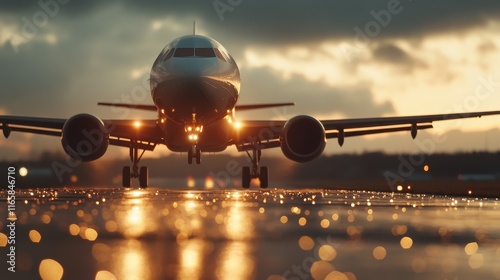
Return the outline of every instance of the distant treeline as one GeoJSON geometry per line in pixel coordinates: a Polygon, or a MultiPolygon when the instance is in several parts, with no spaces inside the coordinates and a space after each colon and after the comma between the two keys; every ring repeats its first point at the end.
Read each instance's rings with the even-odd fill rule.
{"type": "MultiPolygon", "coordinates": [[[[309,182],[340,180],[386,180],[387,175],[414,180],[457,180],[465,178],[493,179],[500,173],[500,152],[492,153],[483,152],[450,154],[413,155],[405,154],[396,155],[376,152],[362,154],[352,154],[326,155],[308,163],[300,164],[292,162],[283,157],[263,157],[261,165],[267,165],[270,170],[270,179],[274,185],[289,185],[294,182],[309,182]]],[[[26,167],[29,175],[22,177],[18,176],[17,187],[21,188],[26,187],[97,186],[121,186],[121,167],[131,164],[125,159],[115,160],[102,159],[88,163],[80,163],[70,160],[65,155],[48,153],[42,155],[39,160],[9,162],[5,161],[0,162],[0,180],[6,183],[7,169],[11,165],[17,168],[26,167]]],[[[196,179],[204,179],[210,176],[217,183],[228,186],[240,180],[242,166],[249,165],[246,155],[239,157],[232,157],[228,155],[204,155],[200,165],[187,165],[186,154],[178,154],[156,159],[143,159],[141,164],[149,167],[151,180],[166,182],[170,180],[185,180],[189,177],[196,179]]]]}

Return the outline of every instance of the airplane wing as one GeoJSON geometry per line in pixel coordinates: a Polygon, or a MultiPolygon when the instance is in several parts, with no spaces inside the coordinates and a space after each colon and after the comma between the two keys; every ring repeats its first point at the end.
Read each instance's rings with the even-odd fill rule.
{"type": "MultiPolygon", "coordinates": [[[[487,111],[483,112],[475,112],[444,114],[392,117],[362,118],[331,120],[320,120],[326,132],[326,138],[338,138],[339,145],[343,145],[344,137],[349,137],[373,134],[397,132],[400,131],[410,131],[413,138],[415,138],[418,130],[433,128],[432,123],[436,121],[441,121],[466,118],[472,118],[491,115],[499,115],[500,111],[487,111]]],[[[286,121],[280,120],[271,120],[267,121],[260,120],[256,121],[242,121],[240,130],[234,140],[234,143],[237,147],[239,151],[251,150],[254,144],[258,143],[260,149],[272,148],[280,146],[279,138],[286,121]]]]}
{"type": "MultiPolygon", "coordinates": [[[[270,103],[256,104],[252,104],[236,105],[235,108],[237,111],[248,110],[252,110],[268,108],[276,107],[289,106],[293,106],[296,104],[292,102],[286,102],[284,103],[270,103]]],[[[134,104],[118,103],[100,102],[96,105],[104,106],[119,107],[126,108],[143,110],[152,111],[156,111],[159,109],[155,105],[143,104],[134,104]]]]}
{"type": "MultiPolygon", "coordinates": [[[[141,149],[153,150],[156,145],[163,142],[161,133],[156,124],[156,120],[105,120],[103,122],[109,134],[109,144],[119,146],[130,147],[131,140],[139,142],[141,149]]],[[[3,131],[4,136],[8,138],[12,131],[39,134],[53,136],[62,136],[62,130],[67,119],[30,117],[12,116],[0,116],[0,127],[3,131]]]]}

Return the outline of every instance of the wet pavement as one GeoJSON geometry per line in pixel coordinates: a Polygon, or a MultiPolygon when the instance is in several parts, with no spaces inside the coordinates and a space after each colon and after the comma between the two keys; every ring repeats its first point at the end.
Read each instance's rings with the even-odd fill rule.
{"type": "MultiPolygon", "coordinates": [[[[0,279],[173,279],[405,279],[500,279],[500,200],[493,198],[453,197],[396,193],[310,189],[296,190],[171,190],[155,188],[141,189],[47,189],[17,190],[13,217],[9,216],[7,203],[0,204],[0,269],[0,279]],[[8,270],[13,264],[8,262],[13,244],[15,248],[15,273],[8,270]]],[[[1,201],[7,201],[7,190],[0,192],[1,201]]]]}

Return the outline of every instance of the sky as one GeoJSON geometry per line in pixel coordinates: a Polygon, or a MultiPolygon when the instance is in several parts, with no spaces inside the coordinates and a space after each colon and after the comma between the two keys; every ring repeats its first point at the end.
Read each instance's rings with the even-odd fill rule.
{"type": "MultiPolygon", "coordinates": [[[[287,119],[300,114],[309,114],[321,119],[415,115],[457,112],[500,110],[500,2],[496,0],[418,1],[405,0],[313,1],[290,0],[280,1],[219,0],[209,1],[110,1],[43,0],[38,1],[1,1],[0,6],[0,92],[2,98],[0,114],[66,118],[83,111],[104,118],[155,118],[152,112],[130,111],[126,116],[110,108],[95,106],[98,101],[113,101],[151,104],[148,81],[151,64],[163,47],[176,37],[192,33],[192,21],[197,20],[197,34],[210,36],[222,43],[240,66],[242,85],[239,103],[295,102],[297,106],[236,114],[239,119],[287,119]]],[[[365,151],[406,152],[446,152],[500,149],[500,116],[462,121],[435,122],[435,129],[419,133],[415,142],[405,133],[349,138],[341,149],[333,139],[327,146],[326,153],[357,153],[365,151]],[[423,148],[423,143],[430,143],[433,149],[423,148]]],[[[8,140],[0,140],[0,159],[24,159],[36,156],[46,149],[62,151],[59,140],[53,137],[14,133],[8,140]]],[[[128,150],[114,147],[106,157],[127,156],[128,150]]],[[[158,147],[156,155],[168,154],[168,149],[158,147]]]]}

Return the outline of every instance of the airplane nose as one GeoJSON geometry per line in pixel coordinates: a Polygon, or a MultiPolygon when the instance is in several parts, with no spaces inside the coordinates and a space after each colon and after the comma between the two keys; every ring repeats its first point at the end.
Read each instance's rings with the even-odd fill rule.
{"type": "Polygon", "coordinates": [[[172,68],[176,70],[170,74],[182,78],[186,78],[190,79],[195,78],[209,77],[215,75],[216,69],[213,64],[206,61],[198,61],[195,63],[179,63],[179,65],[172,68]]]}
{"type": "Polygon", "coordinates": [[[226,114],[227,110],[230,110],[236,101],[235,90],[228,88],[228,84],[221,81],[210,78],[193,75],[193,72],[185,73],[182,77],[178,76],[164,81],[156,88],[157,93],[155,103],[165,110],[166,114],[172,118],[182,122],[191,122],[194,114],[208,124],[226,114]]]}

